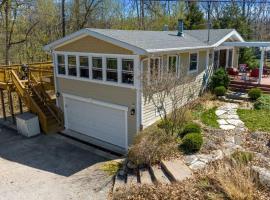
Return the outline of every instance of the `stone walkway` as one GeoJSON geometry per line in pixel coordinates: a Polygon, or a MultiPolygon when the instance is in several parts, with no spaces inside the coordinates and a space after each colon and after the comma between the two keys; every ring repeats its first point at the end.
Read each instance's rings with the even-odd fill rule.
{"type": "Polygon", "coordinates": [[[238,114],[237,115],[238,104],[232,103],[227,103],[219,107],[216,111],[216,115],[218,116],[218,120],[217,120],[219,124],[221,129],[226,130],[232,130],[236,129],[240,131],[244,131],[245,129],[244,123],[240,120],[238,114]]]}

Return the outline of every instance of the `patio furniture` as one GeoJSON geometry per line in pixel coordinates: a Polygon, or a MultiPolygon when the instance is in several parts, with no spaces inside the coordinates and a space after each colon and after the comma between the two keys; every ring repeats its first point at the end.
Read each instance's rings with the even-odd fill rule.
{"type": "Polygon", "coordinates": [[[239,75],[239,71],[235,68],[231,67],[226,69],[228,70],[227,71],[230,76],[238,76],[239,75]]]}
{"type": "Polygon", "coordinates": [[[247,66],[249,65],[245,64],[239,64],[239,72],[244,73],[248,72],[247,71],[247,66]]]}

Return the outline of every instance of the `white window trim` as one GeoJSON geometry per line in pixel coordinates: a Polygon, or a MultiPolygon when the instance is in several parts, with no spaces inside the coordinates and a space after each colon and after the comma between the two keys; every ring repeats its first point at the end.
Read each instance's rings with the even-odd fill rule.
{"type": "Polygon", "coordinates": [[[133,75],[133,84],[135,84],[135,75],[134,77],[135,71],[135,63],[134,59],[130,59],[124,58],[125,59],[121,58],[123,59],[119,59],[120,64],[119,65],[118,64],[120,73],[118,74],[120,78],[119,79],[121,84],[125,84],[130,85],[132,84],[124,83],[122,81],[122,77],[123,73],[132,73],[133,75]],[[132,60],[133,62],[133,71],[129,71],[125,70],[122,69],[123,66],[122,65],[123,60],[132,60]],[[124,71],[126,72],[123,72],[124,71]]]}
{"type": "MultiPolygon", "coordinates": [[[[53,55],[57,56],[58,55],[64,55],[65,63],[65,74],[59,74],[57,69],[56,77],[68,79],[73,80],[83,81],[97,83],[114,86],[129,88],[137,88],[139,84],[138,84],[140,80],[137,80],[137,76],[138,70],[136,69],[139,62],[139,55],[109,54],[95,53],[73,52],[53,51],[53,55]],[[121,64],[122,66],[122,59],[129,59],[133,60],[134,64],[134,80],[133,84],[122,83],[121,77],[122,69],[121,64]],[[118,82],[107,81],[107,76],[106,78],[107,70],[107,66],[106,59],[108,58],[116,58],[118,65],[120,62],[120,64],[117,68],[118,78],[118,82]],[[102,57],[102,71],[103,79],[101,80],[93,79],[92,76],[92,57],[102,57]],[[79,69],[80,63],[78,62],[79,58],[79,56],[88,56],[89,62],[89,78],[81,77],[80,78],[79,69]],[[77,66],[77,76],[72,76],[68,75],[68,55],[75,56],[76,56],[77,66]]],[[[58,62],[56,58],[56,61],[55,66],[58,66],[58,62]]]]}
{"type": "Polygon", "coordinates": [[[81,67],[88,67],[88,70],[91,70],[90,69],[89,56],[85,56],[80,55],[76,56],[78,57],[78,61],[77,66],[78,64],[77,71],[78,69],[77,73],[79,78],[88,79],[90,76],[89,76],[89,71],[88,71],[88,75],[89,77],[87,78],[88,77],[81,77],[81,67]],[[88,60],[88,66],[81,66],[80,59],[80,57],[86,57],[88,60]]]}
{"type": "Polygon", "coordinates": [[[196,72],[198,72],[199,64],[199,52],[197,51],[193,51],[195,52],[189,52],[189,56],[188,67],[188,74],[198,73],[196,72]],[[196,70],[190,70],[190,62],[191,54],[195,54],[196,52],[197,56],[197,61],[196,70]]]}
{"type": "Polygon", "coordinates": [[[119,67],[119,61],[117,61],[121,58],[118,59],[118,57],[105,57],[106,61],[106,67],[105,65],[106,71],[106,81],[109,82],[120,83],[119,80],[119,70],[120,72],[119,67]],[[113,69],[107,69],[107,59],[116,59],[117,66],[116,70],[113,69]],[[108,71],[115,72],[116,71],[117,77],[117,81],[111,81],[107,80],[107,73],[108,71]]]}

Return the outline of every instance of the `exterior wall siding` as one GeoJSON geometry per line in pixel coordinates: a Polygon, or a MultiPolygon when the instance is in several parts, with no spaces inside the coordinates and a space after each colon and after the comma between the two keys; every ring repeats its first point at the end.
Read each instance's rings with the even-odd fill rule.
{"type": "MultiPolygon", "coordinates": [[[[62,78],[57,78],[57,86],[58,86],[57,90],[60,94],[64,93],[82,97],[87,98],[91,98],[100,101],[109,103],[128,107],[128,144],[131,144],[135,135],[137,131],[136,122],[136,115],[130,115],[130,109],[135,106],[135,109],[138,110],[136,106],[136,89],[124,88],[115,86],[111,86],[95,83],[81,81],[62,78]]],[[[58,99],[58,104],[61,109],[64,110],[63,100],[63,96],[61,94],[58,99]]]]}
{"type": "Polygon", "coordinates": [[[132,51],[128,50],[110,43],[98,39],[90,36],[86,36],[84,37],[79,39],[72,42],[66,44],[55,49],[55,51],[75,52],[82,52],[93,53],[112,54],[119,54],[132,55],[133,53],[132,51]]]}
{"type": "MultiPolygon", "coordinates": [[[[189,52],[179,54],[180,58],[180,77],[184,77],[182,76],[188,77],[188,81],[181,85],[179,85],[179,95],[182,95],[183,98],[180,103],[182,104],[178,106],[182,106],[192,99],[196,99],[199,95],[202,88],[203,78],[205,72],[206,66],[206,59],[207,51],[199,51],[199,58],[198,71],[195,73],[191,73],[193,74],[188,73],[189,63],[189,52]],[[193,93],[194,96],[190,97],[190,93],[193,93]]],[[[144,128],[152,124],[161,118],[156,114],[156,108],[154,104],[150,101],[146,101],[142,94],[142,124],[144,128]]],[[[171,99],[167,98],[165,103],[168,111],[172,109],[172,104],[171,99]]]]}

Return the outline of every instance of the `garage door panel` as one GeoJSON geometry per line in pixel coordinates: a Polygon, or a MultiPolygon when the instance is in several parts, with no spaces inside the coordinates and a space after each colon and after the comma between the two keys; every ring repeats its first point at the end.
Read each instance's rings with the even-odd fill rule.
{"type": "Polygon", "coordinates": [[[65,106],[67,123],[69,128],[73,130],[92,137],[102,140],[115,145],[120,146],[125,148],[126,144],[126,111],[116,109],[88,102],[81,101],[76,99],[69,98],[65,98],[65,106]]]}

